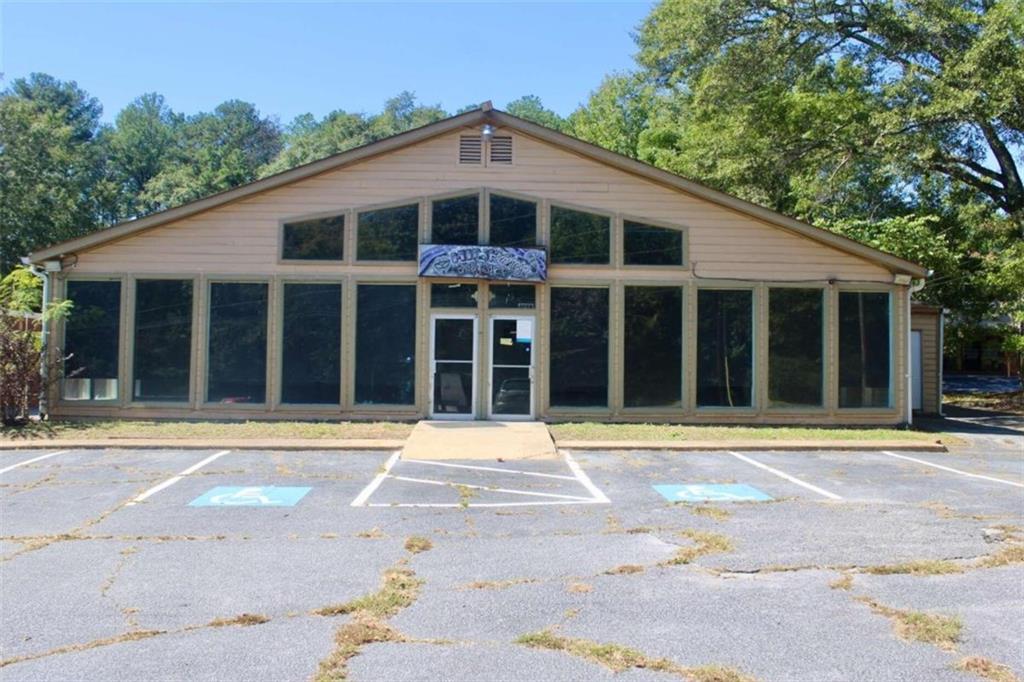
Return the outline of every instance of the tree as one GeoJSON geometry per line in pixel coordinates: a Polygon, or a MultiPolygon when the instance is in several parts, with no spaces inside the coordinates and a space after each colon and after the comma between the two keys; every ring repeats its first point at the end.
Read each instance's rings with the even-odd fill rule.
{"type": "Polygon", "coordinates": [[[555,112],[544,107],[540,98],[535,95],[526,95],[510,102],[506,107],[506,112],[514,116],[560,131],[565,131],[567,127],[567,122],[555,112]]]}
{"type": "Polygon", "coordinates": [[[654,90],[639,77],[630,75],[616,74],[605,78],[599,87],[591,93],[588,102],[570,115],[567,125],[569,133],[579,138],[610,150],[635,158],[639,157],[640,136],[647,127],[655,102],[654,90]]]}
{"type": "Polygon", "coordinates": [[[144,200],[142,196],[148,184],[166,168],[173,157],[183,117],[174,113],[158,93],[147,93],[137,98],[118,114],[113,129],[106,132],[105,140],[109,150],[109,159],[111,174],[118,183],[121,196],[118,209],[119,218],[135,217],[154,211],[158,206],[144,200]]]}
{"type": "Polygon", "coordinates": [[[831,153],[834,168],[848,158],[878,157],[884,162],[920,174],[939,173],[973,189],[1024,226],[1024,194],[1016,157],[1024,141],[1024,8],[1020,0],[960,0],[895,3],[890,0],[665,0],[647,17],[638,36],[640,64],[651,81],[687,100],[689,110],[698,116],[722,114],[738,108],[740,116],[756,124],[764,106],[805,92],[810,76],[837,82],[823,93],[827,99],[848,92],[853,109],[825,107],[839,119],[827,118],[801,135],[805,143],[794,152],[831,153]]]}
{"type": "Polygon", "coordinates": [[[258,178],[260,169],[275,158],[283,146],[281,128],[274,119],[261,116],[253,104],[236,100],[221,103],[212,113],[202,113],[189,117],[176,127],[177,140],[169,162],[159,173],[148,181],[139,199],[154,207],[164,209],[248,183],[258,178]]]}
{"type": "Polygon", "coordinates": [[[89,233],[115,210],[116,187],[105,178],[106,154],[99,137],[101,106],[73,82],[63,82],[41,74],[33,74],[26,79],[15,80],[9,89],[0,94],[0,275],[10,271],[20,257],[39,247],[89,233]]]}

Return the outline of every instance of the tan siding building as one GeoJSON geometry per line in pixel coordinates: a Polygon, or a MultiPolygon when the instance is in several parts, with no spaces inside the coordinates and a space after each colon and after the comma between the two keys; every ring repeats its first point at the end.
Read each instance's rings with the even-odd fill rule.
{"type": "Polygon", "coordinates": [[[31,254],[32,263],[50,263],[53,295],[82,301],[66,324],[54,333],[55,346],[73,353],[63,387],[53,398],[51,413],[62,416],[297,418],[447,417],[891,424],[909,421],[910,286],[926,272],[911,263],[483,106],[479,109],[246,186],[31,254]],[[443,268],[427,267],[431,252],[443,268]]]}

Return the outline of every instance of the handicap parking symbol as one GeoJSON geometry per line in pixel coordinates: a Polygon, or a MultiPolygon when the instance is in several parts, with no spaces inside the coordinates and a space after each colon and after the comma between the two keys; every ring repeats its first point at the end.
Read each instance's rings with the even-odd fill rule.
{"type": "Polygon", "coordinates": [[[653,488],[669,501],[678,502],[725,502],[748,501],[772,501],[772,497],[753,487],[745,484],[683,484],[681,485],[654,485],[653,488]]]}
{"type": "Polygon", "coordinates": [[[294,506],[310,491],[310,487],[245,486],[244,486],[219,486],[212,489],[188,504],[193,507],[214,506],[257,507],[272,507],[294,506]]]}

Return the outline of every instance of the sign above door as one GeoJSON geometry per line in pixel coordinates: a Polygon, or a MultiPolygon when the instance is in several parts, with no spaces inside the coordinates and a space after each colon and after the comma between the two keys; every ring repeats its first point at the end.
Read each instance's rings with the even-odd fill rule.
{"type": "Polygon", "coordinates": [[[434,277],[535,282],[545,282],[547,274],[547,254],[543,248],[527,248],[467,245],[429,245],[420,245],[418,275],[425,277],[434,277]]]}

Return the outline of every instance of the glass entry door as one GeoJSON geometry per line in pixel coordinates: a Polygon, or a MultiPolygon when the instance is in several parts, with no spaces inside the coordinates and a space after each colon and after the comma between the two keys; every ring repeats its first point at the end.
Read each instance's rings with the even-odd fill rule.
{"type": "Polygon", "coordinates": [[[461,315],[434,315],[432,319],[431,348],[431,414],[433,418],[471,419],[475,417],[476,391],[476,378],[477,316],[461,315]]]}
{"type": "Polygon", "coordinates": [[[490,343],[490,367],[489,416],[495,419],[528,419],[533,417],[533,341],[535,326],[535,316],[504,316],[491,318],[490,343]]]}

